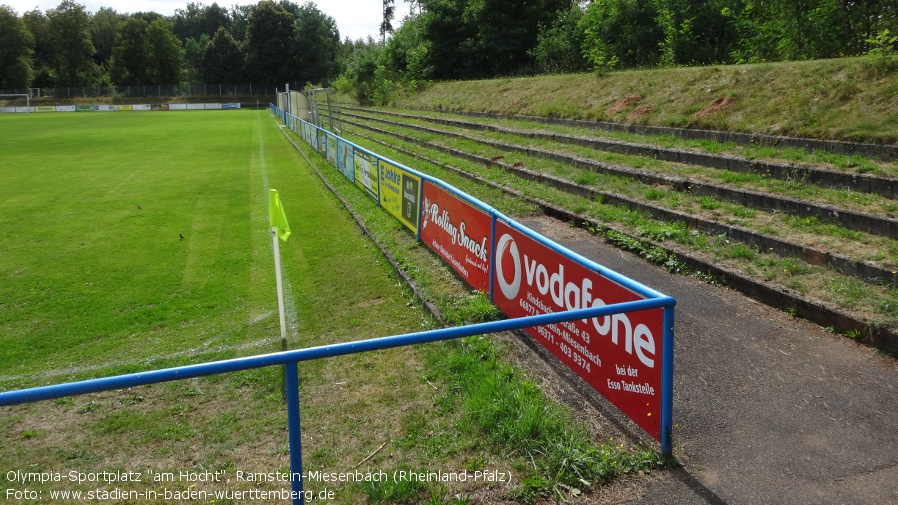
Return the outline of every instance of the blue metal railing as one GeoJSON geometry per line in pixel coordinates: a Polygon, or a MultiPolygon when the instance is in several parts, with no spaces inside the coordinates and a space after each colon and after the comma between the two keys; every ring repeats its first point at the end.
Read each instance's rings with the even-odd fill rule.
{"type": "Polygon", "coordinates": [[[303,483],[301,478],[294,478],[302,475],[301,437],[297,362],[391,348],[453,339],[610,315],[615,313],[639,311],[671,306],[676,302],[668,296],[613,305],[525,317],[452,328],[448,328],[316,347],[136,373],[12,391],[0,393],[0,407],[71,396],[193,378],[279,365],[285,366],[292,494],[294,503],[303,504],[303,483]]]}

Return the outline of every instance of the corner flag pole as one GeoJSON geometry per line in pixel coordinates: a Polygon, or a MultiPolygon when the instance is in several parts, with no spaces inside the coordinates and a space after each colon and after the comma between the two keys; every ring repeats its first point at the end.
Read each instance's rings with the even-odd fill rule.
{"type": "MultiPolygon", "coordinates": [[[[285,363],[285,392],[287,405],[291,478],[292,504],[297,505],[304,505],[304,486],[302,480],[302,460],[298,370],[296,362],[285,363]]],[[[280,321],[282,350],[287,350],[286,333],[286,323],[280,260],[279,239],[286,242],[291,233],[277,190],[270,188],[269,197],[270,224],[273,241],[273,247],[280,321]]]]}
{"type": "Polygon", "coordinates": [[[270,221],[273,243],[273,248],[275,267],[281,337],[282,349],[287,350],[286,316],[285,311],[279,247],[279,239],[286,242],[291,233],[277,190],[271,189],[269,195],[270,221]]]}

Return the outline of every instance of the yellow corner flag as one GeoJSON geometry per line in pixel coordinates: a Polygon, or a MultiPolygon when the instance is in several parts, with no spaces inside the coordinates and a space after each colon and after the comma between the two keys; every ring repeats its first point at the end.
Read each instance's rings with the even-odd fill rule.
{"type": "Polygon", "coordinates": [[[283,208],[277,190],[271,188],[269,202],[270,212],[270,226],[277,229],[278,236],[281,240],[286,242],[291,233],[289,225],[283,208]]]}

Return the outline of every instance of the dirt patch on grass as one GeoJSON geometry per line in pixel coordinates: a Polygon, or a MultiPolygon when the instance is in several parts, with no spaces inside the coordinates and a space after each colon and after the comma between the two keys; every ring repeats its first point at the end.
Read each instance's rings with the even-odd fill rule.
{"type": "Polygon", "coordinates": [[[605,111],[605,115],[612,115],[617,113],[629,107],[633,104],[637,102],[642,99],[642,95],[635,93],[630,93],[621,98],[605,111]]]}
{"type": "Polygon", "coordinates": [[[730,108],[735,101],[735,98],[731,97],[727,97],[725,98],[717,98],[712,101],[702,109],[692,115],[693,118],[702,119],[706,119],[718,114],[730,108]]]}
{"type": "Polygon", "coordinates": [[[625,120],[627,122],[632,122],[638,119],[646,114],[652,110],[652,105],[642,105],[636,108],[632,111],[628,115],[625,120]]]}

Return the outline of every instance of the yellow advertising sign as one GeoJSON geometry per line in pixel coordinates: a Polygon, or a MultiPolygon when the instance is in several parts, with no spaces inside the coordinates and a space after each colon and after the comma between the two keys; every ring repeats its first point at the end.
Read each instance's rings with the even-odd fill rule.
{"type": "Polygon", "coordinates": [[[420,204],[420,191],[421,181],[419,177],[412,174],[383,160],[379,160],[380,190],[380,196],[381,206],[414,232],[417,233],[420,204]]]}

